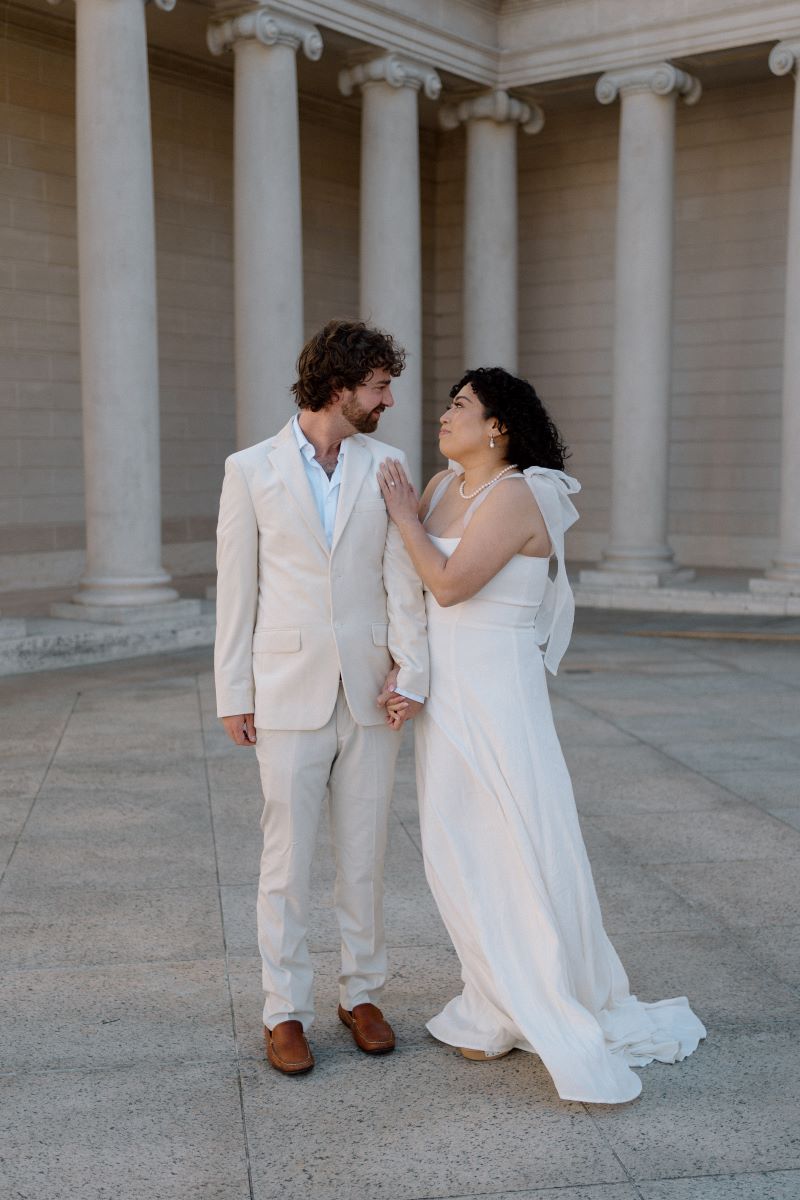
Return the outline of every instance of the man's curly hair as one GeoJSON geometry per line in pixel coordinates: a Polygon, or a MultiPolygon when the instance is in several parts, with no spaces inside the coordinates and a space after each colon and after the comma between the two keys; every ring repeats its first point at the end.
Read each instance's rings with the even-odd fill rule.
{"type": "Polygon", "coordinates": [[[531,384],[499,367],[490,367],[467,371],[458,383],[451,388],[450,395],[453,399],[463,387],[470,384],[489,418],[496,418],[501,432],[508,434],[509,440],[507,459],[523,470],[533,465],[562,470],[569,452],[558,430],[531,384]]]}
{"type": "Polygon", "coordinates": [[[343,388],[352,390],[366,381],[372,371],[383,367],[394,379],[400,375],[405,365],[405,352],[388,333],[368,326],[363,321],[343,320],[331,320],[305,344],[297,363],[298,378],[291,388],[299,408],[318,411],[328,406],[331,402],[333,392],[343,388]]]}

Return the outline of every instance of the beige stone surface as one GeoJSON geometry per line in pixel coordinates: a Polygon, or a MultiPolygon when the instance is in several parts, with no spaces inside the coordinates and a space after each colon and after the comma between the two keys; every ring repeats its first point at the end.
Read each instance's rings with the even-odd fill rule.
{"type": "MultiPolygon", "coordinates": [[[[333,865],[324,822],[314,868],[311,934],[318,1017],[311,1034],[318,1065],[310,1076],[289,1081],[268,1068],[261,1048],[261,993],[254,918],[260,800],[255,758],[226,740],[214,718],[209,649],[0,680],[0,757],[4,790],[0,803],[0,909],[3,1090],[8,1115],[0,1177],[6,1191],[48,1200],[130,1197],[310,1200],[425,1200],[482,1196],[536,1200],[795,1200],[800,1169],[796,1146],[800,840],[796,802],[776,805],[771,780],[779,770],[796,783],[796,724],[799,652],[795,643],[686,641],[629,636],[665,618],[583,612],[572,648],[550,689],[609,933],[641,998],[686,994],[708,1026],[709,1037],[684,1064],[643,1069],[642,1098],[618,1108],[561,1103],[538,1059],[518,1053],[488,1068],[467,1062],[429,1037],[423,1023],[459,988],[459,967],[425,884],[415,809],[413,739],[406,739],[398,770],[386,876],[390,976],[383,1003],[399,1034],[397,1053],[379,1061],[362,1056],[335,1015],[339,941],[330,905],[333,865]]],[[[692,618],[672,618],[685,631],[692,618]]]]}

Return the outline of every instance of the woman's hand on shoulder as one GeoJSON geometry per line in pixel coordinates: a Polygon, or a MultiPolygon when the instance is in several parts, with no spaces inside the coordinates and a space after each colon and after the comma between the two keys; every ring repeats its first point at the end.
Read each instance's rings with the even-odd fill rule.
{"type": "Polygon", "coordinates": [[[380,465],[377,475],[378,482],[390,517],[398,526],[413,522],[418,522],[420,500],[415,488],[409,479],[401,462],[396,459],[385,459],[380,465]]]}

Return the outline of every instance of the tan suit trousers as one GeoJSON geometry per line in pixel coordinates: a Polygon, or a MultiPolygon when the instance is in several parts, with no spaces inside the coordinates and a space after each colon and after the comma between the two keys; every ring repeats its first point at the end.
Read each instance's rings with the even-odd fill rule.
{"type": "Polygon", "coordinates": [[[311,868],[322,807],[328,796],[331,835],[336,863],[334,902],[341,935],[340,1003],[348,1010],[363,1002],[375,1003],[386,978],[387,967],[383,919],[383,870],[389,807],[401,734],[385,725],[361,726],[354,722],[341,687],[329,722],[317,730],[258,730],[256,747],[265,801],[262,819],[263,847],[257,905],[258,936],[265,994],[264,1022],[270,1029],[285,1019],[298,1019],[307,1029],[313,1021],[313,973],[307,942],[311,868]]]}

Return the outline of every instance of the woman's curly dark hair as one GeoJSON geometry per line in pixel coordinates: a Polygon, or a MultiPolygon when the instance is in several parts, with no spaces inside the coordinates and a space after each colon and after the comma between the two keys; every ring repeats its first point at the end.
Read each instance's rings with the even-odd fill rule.
{"type": "Polygon", "coordinates": [[[449,392],[453,399],[463,387],[470,384],[490,419],[495,417],[502,433],[508,434],[509,442],[506,458],[523,470],[533,465],[562,470],[569,451],[558,430],[531,384],[499,367],[489,367],[467,371],[462,378],[449,392]]]}
{"type": "Polygon", "coordinates": [[[292,388],[298,407],[315,411],[325,408],[331,401],[332,392],[344,388],[351,390],[365,381],[373,370],[383,368],[394,378],[400,375],[405,365],[405,352],[388,333],[369,327],[363,321],[345,320],[331,320],[305,344],[301,352],[297,363],[298,377],[292,388]]]}

